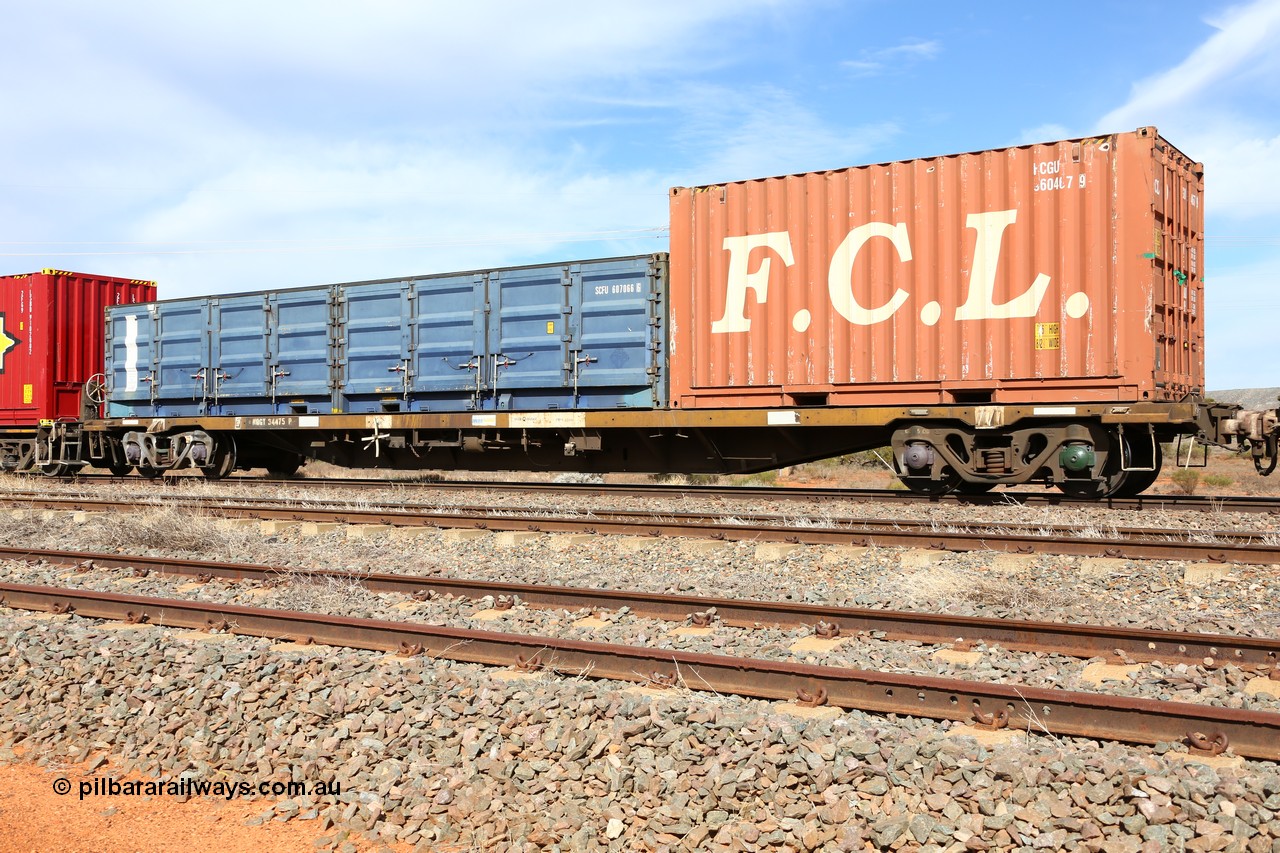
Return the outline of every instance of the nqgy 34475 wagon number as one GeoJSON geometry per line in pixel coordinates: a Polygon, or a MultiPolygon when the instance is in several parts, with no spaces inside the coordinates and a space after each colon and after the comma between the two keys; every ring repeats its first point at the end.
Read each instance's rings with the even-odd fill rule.
{"type": "Polygon", "coordinates": [[[1059,190],[1067,190],[1077,187],[1081,189],[1085,189],[1087,176],[1083,174],[1077,175],[1062,175],[1063,163],[1059,160],[1052,161],[1041,161],[1034,164],[1033,171],[1036,181],[1033,185],[1033,191],[1037,192],[1059,190]]]}

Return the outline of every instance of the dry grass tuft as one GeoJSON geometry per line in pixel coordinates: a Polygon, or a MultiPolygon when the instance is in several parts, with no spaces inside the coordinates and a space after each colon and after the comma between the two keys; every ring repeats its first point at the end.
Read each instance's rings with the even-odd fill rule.
{"type": "Polygon", "coordinates": [[[1060,586],[1043,586],[1027,583],[1012,577],[999,578],[977,577],[965,594],[965,598],[974,605],[1021,613],[1028,613],[1033,611],[1058,610],[1079,603],[1080,597],[1073,589],[1060,586]]]}
{"type": "Polygon", "coordinates": [[[314,479],[362,479],[377,480],[382,479],[406,481],[439,482],[446,480],[445,472],[434,470],[404,470],[369,468],[347,468],[316,460],[310,460],[298,471],[297,478],[314,479]]]}
{"type": "Polygon", "coordinates": [[[34,547],[45,547],[45,538],[48,532],[49,522],[41,519],[39,511],[21,510],[0,511],[0,542],[9,547],[27,546],[34,547]]]}
{"type": "Polygon", "coordinates": [[[892,605],[907,609],[943,612],[950,610],[967,610],[974,607],[1021,613],[1060,609],[1078,603],[1079,597],[1075,591],[1059,586],[1044,586],[1014,575],[986,576],[946,567],[933,567],[903,574],[894,579],[884,591],[891,598],[892,605]]]}
{"type": "Polygon", "coordinates": [[[158,506],[113,515],[96,523],[92,534],[105,550],[118,549],[135,553],[140,549],[169,550],[190,553],[212,559],[229,560],[243,559],[249,542],[249,532],[221,524],[218,519],[198,513],[165,506],[158,506]]]}
{"type": "Polygon", "coordinates": [[[665,473],[648,475],[648,480],[659,485],[679,487],[684,486],[693,486],[716,485],[722,480],[718,474],[693,474],[665,473]]]}
{"type": "Polygon", "coordinates": [[[1190,495],[1195,493],[1200,483],[1201,475],[1199,471],[1184,468],[1176,471],[1169,475],[1169,478],[1176,487],[1183,493],[1190,495]]]}
{"type": "Polygon", "coordinates": [[[351,614],[374,609],[379,605],[378,597],[361,584],[361,573],[353,571],[347,576],[311,576],[304,573],[286,573],[283,577],[284,584],[274,590],[274,606],[303,611],[351,614]]]}

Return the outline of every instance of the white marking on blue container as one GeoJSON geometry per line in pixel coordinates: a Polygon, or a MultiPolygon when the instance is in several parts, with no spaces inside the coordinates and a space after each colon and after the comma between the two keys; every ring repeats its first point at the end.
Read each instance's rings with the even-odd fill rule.
{"type": "Polygon", "coordinates": [[[138,355],[137,339],[138,335],[138,324],[136,315],[125,315],[125,372],[126,376],[125,391],[130,392],[136,391],[138,387],[137,363],[138,355]]]}

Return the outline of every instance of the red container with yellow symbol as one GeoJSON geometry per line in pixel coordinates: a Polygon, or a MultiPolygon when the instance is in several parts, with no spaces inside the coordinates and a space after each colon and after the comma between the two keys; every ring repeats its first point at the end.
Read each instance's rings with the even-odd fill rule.
{"type": "Polygon", "coordinates": [[[82,394],[85,383],[102,372],[104,355],[104,311],[108,305],[153,301],[157,290],[152,282],[45,269],[41,272],[0,277],[0,427],[36,425],[41,421],[79,420],[82,414],[82,394]]]}

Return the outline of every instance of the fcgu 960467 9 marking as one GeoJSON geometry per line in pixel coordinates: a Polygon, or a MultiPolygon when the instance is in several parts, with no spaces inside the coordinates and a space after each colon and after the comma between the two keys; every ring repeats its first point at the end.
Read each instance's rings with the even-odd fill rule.
{"type": "Polygon", "coordinates": [[[1037,179],[1032,186],[1033,192],[1041,192],[1058,190],[1085,189],[1088,184],[1086,174],[1064,174],[1064,166],[1061,160],[1037,161],[1033,166],[1032,173],[1037,179]]]}

